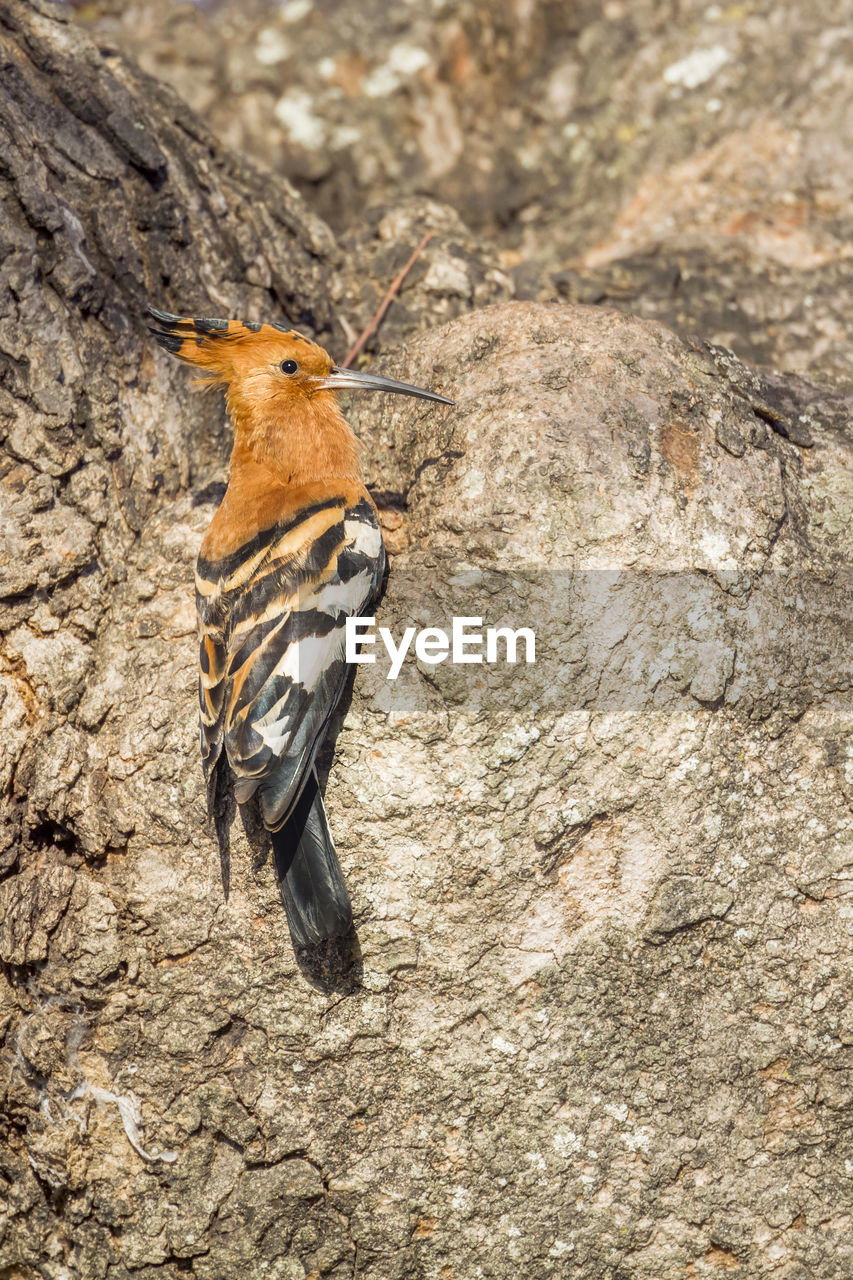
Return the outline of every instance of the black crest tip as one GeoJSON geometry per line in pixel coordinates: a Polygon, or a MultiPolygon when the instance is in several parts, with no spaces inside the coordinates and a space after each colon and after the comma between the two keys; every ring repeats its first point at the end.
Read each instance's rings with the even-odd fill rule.
{"type": "Polygon", "coordinates": [[[150,305],[146,308],[148,316],[152,318],[165,327],[170,328],[180,325],[185,325],[187,322],[184,318],[158,309],[150,305]]]}
{"type": "Polygon", "coordinates": [[[166,333],[154,328],[149,328],[149,331],[160,346],[174,354],[179,353],[185,339],[178,334],[170,333],[166,333]]]}

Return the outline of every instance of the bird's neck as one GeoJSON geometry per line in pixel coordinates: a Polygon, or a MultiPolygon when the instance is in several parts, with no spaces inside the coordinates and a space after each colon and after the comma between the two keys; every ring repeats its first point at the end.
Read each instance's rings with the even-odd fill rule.
{"type": "Polygon", "coordinates": [[[245,407],[238,402],[229,402],[228,406],[235,429],[235,441],[231,461],[232,481],[242,468],[248,466],[265,468],[276,483],[291,488],[302,488],[320,482],[362,483],[358,441],[339,409],[333,393],[322,393],[285,407],[273,403],[268,407],[253,405],[245,407]]]}
{"type": "Polygon", "coordinates": [[[244,406],[229,396],[228,407],[235,431],[227,490],[201,544],[201,557],[214,562],[234,553],[258,532],[298,517],[300,512],[336,497],[349,507],[366,496],[358,455],[358,443],[331,394],[314,396],[302,407],[268,405],[262,412],[256,405],[244,406]]]}

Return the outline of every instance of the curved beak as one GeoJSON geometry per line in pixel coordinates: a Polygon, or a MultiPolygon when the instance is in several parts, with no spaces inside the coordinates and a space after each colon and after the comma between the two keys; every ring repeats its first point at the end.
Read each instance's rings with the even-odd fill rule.
{"type": "Polygon", "coordinates": [[[331,373],[322,381],[322,385],[333,390],[354,389],[372,391],[382,391],[435,401],[452,407],[455,402],[434,392],[391,379],[367,372],[333,366],[331,373]]]}

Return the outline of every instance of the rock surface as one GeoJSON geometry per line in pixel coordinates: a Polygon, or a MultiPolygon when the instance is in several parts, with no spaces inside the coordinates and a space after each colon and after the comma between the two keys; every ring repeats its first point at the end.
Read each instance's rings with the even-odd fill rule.
{"type": "Polygon", "coordinates": [[[252,315],[330,300],[315,329],[341,338],[333,297],[349,288],[335,239],[289,190],[230,162],[190,117],[172,134],[173,101],[112,56],[103,59],[50,8],[0,4],[0,113],[18,146],[4,175],[2,291],[2,768],[6,805],[0,892],[2,1091],[0,1275],[147,1280],[268,1276],[285,1280],[575,1276],[595,1280],[781,1276],[833,1280],[850,1270],[849,1185],[853,1029],[848,998],[852,848],[850,504],[853,447],[846,396],[795,378],[757,376],[725,350],[682,341],[663,326],[603,308],[514,301],[465,314],[504,289],[492,262],[436,209],[436,254],[413,289],[408,343],[383,361],[388,373],[453,394],[455,411],[406,400],[353,403],[370,484],[381,497],[395,555],[377,620],[395,634],[465,616],[536,631],[536,663],[465,666],[410,660],[392,683],[383,657],[361,668],[335,746],[326,800],[356,912],[361,958],[347,973],[296,964],[270,865],[257,865],[235,823],[228,901],[205,814],[196,738],[192,564],[221,483],[227,433],[219,403],[189,398],[185,373],[147,345],[139,310],[163,259],[176,275],[167,297],[252,315]],[[268,222],[267,202],[289,209],[274,252],[293,266],[290,290],[229,275],[237,234],[268,222]],[[425,281],[436,260],[466,257],[471,293],[430,292],[425,281]],[[75,82],[122,103],[110,129],[82,118],[75,82]],[[205,234],[171,240],[158,217],[185,204],[205,234]],[[146,158],[128,153],[123,118],[145,120],[146,158]],[[45,77],[62,53],[70,102],[56,104],[45,77]],[[95,235],[105,200],[122,230],[111,242],[95,235]],[[105,178],[58,158],[70,152],[113,166],[105,178]],[[40,151],[26,156],[27,120],[35,122],[40,151]],[[197,184],[204,151],[212,196],[197,184]]]}
{"type": "Polygon", "coordinates": [[[286,0],[209,0],[204,5],[177,0],[87,0],[79,12],[101,38],[131,53],[150,71],[174,84],[231,147],[260,158],[293,180],[337,230],[358,228],[368,209],[422,193],[450,203],[476,232],[496,240],[523,296],[604,303],[668,321],[684,333],[729,345],[750,362],[850,382],[853,196],[850,161],[853,97],[850,62],[851,0],[831,6],[757,0],[726,5],[684,0],[676,6],[644,0],[567,4],[559,0],[419,0],[286,0]]]}

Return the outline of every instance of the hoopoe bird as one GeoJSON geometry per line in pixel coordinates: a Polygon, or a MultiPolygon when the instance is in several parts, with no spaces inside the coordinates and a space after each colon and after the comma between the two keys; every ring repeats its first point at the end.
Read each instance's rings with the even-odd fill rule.
{"type": "Polygon", "coordinates": [[[317,781],[315,757],[346,681],[345,626],[347,617],[366,613],[381,586],[386,560],[377,511],[362,478],[357,440],[338,407],[336,393],[347,388],[391,392],[453,405],[445,396],[370,373],[337,367],[323,348],[284,325],[180,317],[149,307],[157,343],[202,373],[201,385],[222,385],[234,433],[227,490],[202,541],[196,569],[201,750],[211,810],[230,770],[235,799],[241,806],[255,797],[270,838],[293,943],[298,949],[349,933],[353,915],[317,781]]]}

